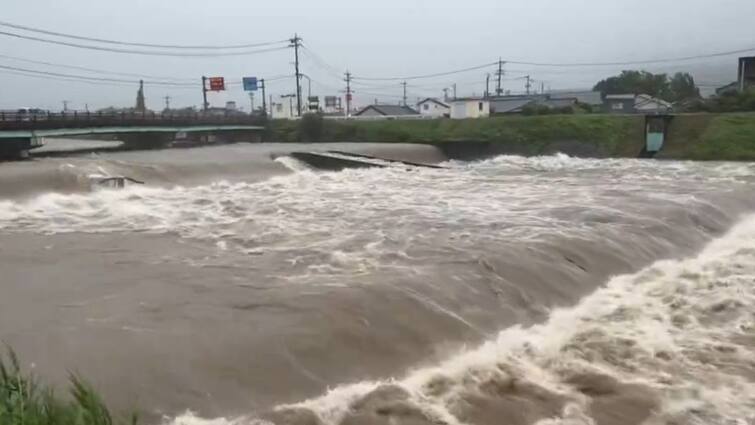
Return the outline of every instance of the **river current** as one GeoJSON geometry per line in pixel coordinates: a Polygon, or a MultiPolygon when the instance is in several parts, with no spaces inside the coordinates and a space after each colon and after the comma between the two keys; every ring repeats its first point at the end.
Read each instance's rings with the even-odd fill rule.
{"type": "Polygon", "coordinates": [[[325,172],[312,169],[285,154],[307,146],[237,145],[179,151],[120,153],[0,165],[0,338],[16,348],[26,365],[43,379],[62,385],[71,369],[88,378],[118,410],[139,407],[153,423],[239,425],[271,422],[285,424],[753,424],[755,413],[755,164],[707,163],[620,159],[581,159],[560,155],[530,158],[504,156],[473,162],[452,161],[430,146],[342,146],[338,149],[441,165],[440,170],[402,166],[325,172]],[[91,184],[102,177],[125,175],[144,182],[118,190],[91,184]]]}

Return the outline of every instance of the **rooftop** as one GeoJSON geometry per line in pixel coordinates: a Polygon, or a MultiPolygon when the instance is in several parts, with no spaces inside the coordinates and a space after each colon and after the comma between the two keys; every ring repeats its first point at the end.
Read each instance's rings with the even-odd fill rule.
{"type": "Polygon", "coordinates": [[[420,105],[428,102],[432,102],[447,108],[450,106],[447,104],[437,99],[433,98],[427,98],[417,103],[417,105],[420,105]]]}
{"type": "Polygon", "coordinates": [[[418,112],[412,108],[404,105],[383,105],[380,104],[376,105],[370,105],[362,109],[355,114],[357,116],[361,115],[367,111],[371,109],[377,112],[378,114],[386,116],[418,115],[418,112]]]}
{"type": "Polygon", "coordinates": [[[608,100],[633,100],[635,99],[637,95],[633,94],[615,94],[611,95],[607,95],[605,98],[608,100]]]}

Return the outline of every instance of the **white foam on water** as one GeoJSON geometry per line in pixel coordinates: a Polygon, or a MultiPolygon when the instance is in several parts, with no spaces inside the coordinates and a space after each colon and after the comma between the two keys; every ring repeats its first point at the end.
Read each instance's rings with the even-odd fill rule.
{"type": "Polygon", "coordinates": [[[248,417],[241,417],[233,419],[220,418],[210,419],[205,419],[198,416],[194,413],[189,411],[182,415],[175,418],[166,418],[163,423],[166,425],[273,425],[269,422],[248,417]]]}
{"type": "MultiPolygon", "coordinates": [[[[411,230],[413,238],[429,237],[435,232],[458,232],[460,245],[468,233],[497,240],[528,241],[554,234],[595,239],[599,235],[607,245],[618,240],[631,249],[632,225],[659,226],[663,224],[652,212],[659,205],[687,213],[710,206],[702,198],[706,191],[734,190],[727,185],[712,186],[735,177],[752,177],[752,167],[709,164],[665,163],[634,160],[582,160],[561,155],[537,158],[502,157],[474,164],[454,164],[453,170],[419,170],[408,174],[401,169],[349,170],[339,173],[302,172],[257,183],[218,182],[195,188],[176,187],[169,189],[136,186],[117,191],[104,190],[82,195],[46,194],[24,202],[0,201],[0,231],[73,232],[174,232],[183,237],[209,240],[220,250],[288,249],[306,248],[324,274],[349,267],[356,274],[375,266],[373,259],[381,254],[379,243],[387,238],[403,241],[411,230]],[[365,238],[362,251],[342,250],[343,241],[355,235],[365,238]],[[595,217],[627,220],[623,226],[595,225],[595,217]],[[561,209],[590,215],[585,219],[558,213],[561,209]]],[[[338,424],[355,402],[381,385],[394,384],[404,388],[427,415],[450,425],[460,423],[456,415],[460,394],[476,391],[483,381],[511,377],[525,380],[570,400],[559,417],[547,419],[547,424],[590,424],[590,398],[564,382],[564,374],[583,371],[611,376],[622,382],[646,385],[659,394],[661,409],[653,415],[679,422],[721,423],[751,419],[755,408],[755,385],[745,374],[753,368],[754,348],[745,342],[755,331],[755,218],[749,217],[692,259],[660,262],[634,275],[617,276],[574,308],[552,311],[547,322],[537,326],[508,328],[486,343],[432,367],[416,370],[402,379],[340,386],[319,398],[288,406],[312,409],[325,424],[338,424]],[[431,384],[440,380],[447,383],[445,391],[430,391],[431,384]]],[[[234,425],[254,423],[252,417],[206,420],[186,414],[172,421],[177,425],[234,425]]]]}
{"type": "Polygon", "coordinates": [[[431,368],[417,370],[401,380],[363,383],[338,387],[321,397],[281,408],[304,408],[313,410],[325,424],[338,424],[349,411],[351,405],[383,384],[399,385],[410,393],[414,403],[424,409],[428,415],[450,424],[460,423],[452,413],[458,394],[469,391],[494,374],[509,373],[574,400],[566,406],[562,417],[545,420],[539,424],[594,424],[589,416],[590,400],[562,380],[564,372],[590,371],[615,377],[621,382],[646,385],[660,394],[661,410],[654,413],[654,419],[674,419],[689,423],[732,424],[755,420],[755,382],[737,371],[747,369],[755,375],[755,347],[737,340],[755,334],[755,216],[749,216],[725,236],[709,244],[697,257],[679,261],[661,261],[636,274],[617,277],[573,308],[553,311],[547,323],[528,328],[514,327],[504,330],[493,340],[431,368]],[[427,388],[441,377],[454,387],[438,396],[427,388]],[[726,319],[707,316],[723,312],[720,302],[727,302],[726,319]],[[611,353],[622,345],[628,348],[622,357],[611,353]]]}

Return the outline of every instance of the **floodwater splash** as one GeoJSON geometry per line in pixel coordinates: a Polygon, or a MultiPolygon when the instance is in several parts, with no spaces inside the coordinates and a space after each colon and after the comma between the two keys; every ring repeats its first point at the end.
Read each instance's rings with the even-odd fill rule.
{"type": "MultiPolygon", "coordinates": [[[[136,319],[182,349],[165,348],[165,361],[181,366],[193,363],[183,356],[199,334],[173,335],[167,317],[189,317],[207,334],[218,331],[234,343],[216,347],[212,365],[187,379],[185,369],[175,369],[188,395],[211,393],[219,400],[243,393],[233,412],[245,412],[245,397],[254,410],[244,417],[204,419],[190,413],[165,421],[179,425],[251,425],[263,420],[286,424],[499,424],[504,417],[509,424],[738,424],[753,420],[755,374],[753,328],[755,260],[755,218],[740,216],[753,210],[753,165],[625,160],[584,160],[561,155],[535,158],[501,157],[476,163],[449,162],[445,170],[390,168],[317,173],[281,157],[277,166],[296,172],[252,182],[220,178],[209,184],[162,187],[147,185],[75,194],[49,193],[29,199],[0,201],[0,230],[5,235],[39,233],[45,246],[56,239],[111,249],[118,238],[119,258],[144,264],[146,278],[170,285],[161,291],[145,283],[143,292],[129,284],[134,274],[117,266],[103,281],[135,292],[118,301],[124,324],[136,319]],[[174,307],[155,297],[166,311],[145,313],[138,301],[161,293],[212,309],[174,307]],[[218,369],[234,371],[247,386],[229,387],[218,369]],[[253,351],[254,376],[238,362],[253,351]],[[432,351],[447,342],[456,354],[432,351]],[[237,326],[221,331],[231,316],[237,326]],[[116,233],[124,238],[97,237],[116,233]]],[[[52,264],[70,253],[64,242],[46,254],[52,264]]],[[[202,409],[206,398],[198,396],[178,406],[202,409]]],[[[149,398],[159,398],[171,388],[158,381],[149,398]]],[[[111,308],[71,310],[72,317],[111,308]]],[[[101,175],[124,174],[108,166],[101,175]]],[[[109,264],[107,258],[95,257],[91,264],[109,264]]]]}
{"type": "MultiPolygon", "coordinates": [[[[339,386],[319,398],[278,407],[271,417],[304,424],[395,423],[413,416],[413,423],[460,425],[465,424],[494,424],[507,417],[506,423],[548,425],[634,424],[752,424],[755,419],[755,282],[755,216],[748,216],[723,237],[712,242],[697,257],[674,261],[660,261],[636,274],[617,276],[573,308],[554,310],[546,323],[527,328],[516,326],[501,331],[496,338],[433,367],[416,370],[403,379],[339,386]]],[[[170,421],[171,425],[248,425],[264,423],[262,419],[247,418],[204,420],[188,414],[170,421]]]]}

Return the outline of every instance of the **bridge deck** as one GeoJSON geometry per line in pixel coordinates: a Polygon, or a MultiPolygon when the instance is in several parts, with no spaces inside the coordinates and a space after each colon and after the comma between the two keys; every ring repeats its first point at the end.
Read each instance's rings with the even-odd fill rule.
{"type": "Polygon", "coordinates": [[[59,137],[89,135],[105,134],[150,133],[183,133],[206,132],[243,131],[259,131],[264,129],[264,127],[251,125],[198,125],[196,126],[124,126],[102,127],[78,128],[45,129],[37,130],[10,130],[4,131],[0,130],[0,139],[21,139],[51,137],[59,137]]]}

